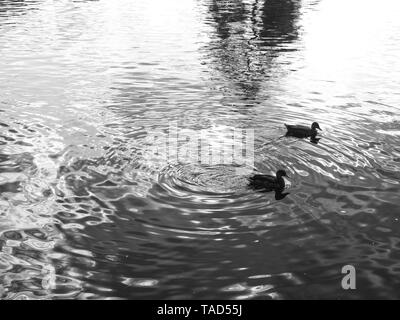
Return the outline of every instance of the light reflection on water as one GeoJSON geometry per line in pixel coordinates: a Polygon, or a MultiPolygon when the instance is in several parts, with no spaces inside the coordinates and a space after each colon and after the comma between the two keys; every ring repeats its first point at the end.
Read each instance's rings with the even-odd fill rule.
{"type": "Polygon", "coordinates": [[[315,1],[276,0],[220,1],[216,0],[148,1],[0,1],[0,297],[5,299],[110,298],[372,298],[398,298],[398,237],[400,133],[398,105],[400,28],[396,13],[399,7],[395,1],[315,1]],[[284,167],[290,176],[289,195],[278,202],[270,193],[256,193],[248,189],[246,177],[236,175],[235,166],[187,164],[166,165],[159,159],[145,156],[154,132],[166,131],[171,121],[177,121],[182,129],[207,130],[216,135],[223,126],[255,130],[255,168],[268,173],[284,167]],[[310,123],[317,119],[323,130],[319,143],[285,137],[284,123],[310,123]],[[353,263],[358,271],[356,293],[340,289],[341,267],[353,263]]]}

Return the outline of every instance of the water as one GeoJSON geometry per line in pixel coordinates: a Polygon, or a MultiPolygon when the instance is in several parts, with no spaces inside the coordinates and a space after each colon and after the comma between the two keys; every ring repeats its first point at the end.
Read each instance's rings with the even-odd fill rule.
{"type": "Polygon", "coordinates": [[[235,0],[134,0],[98,1],[0,0],[0,295],[1,299],[195,298],[257,299],[326,298],[400,298],[400,241],[399,202],[400,134],[400,35],[399,6],[396,0],[303,0],[235,0]],[[283,167],[288,172],[288,195],[278,202],[272,193],[254,192],[247,187],[247,179],[230,164],[168,163],[146,153],[147,147],[154,147],[153,133],[167,131],[172,122],[192,132],[208,131],[210,142],[223,136],[224,129],[254,130],[254,168],[270,174],[283,167]],[[317,144],[306,139],[284,138],[284,123],[308,124],[317,120],[323,130],[317,144]],[[341,289],[341,268],[350,263],[357,270],[357,291],[341,289]]]}

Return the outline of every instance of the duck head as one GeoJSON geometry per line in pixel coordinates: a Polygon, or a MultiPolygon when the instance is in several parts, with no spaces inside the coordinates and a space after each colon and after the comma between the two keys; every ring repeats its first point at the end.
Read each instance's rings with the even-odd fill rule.
{"type": "Polygon", "coordinates": [[[317,122],[313,122],[311,126],[311,128],[313,131],[317,131],[315,130],[318,129],[322,131],[322,130],[317,122]]]}
{"type": "Polygon", "coordinates": [[[285,176],[287,177],[287,174],[285,170],[279,170],[276,172],[276,176],[278,180],[279,179],[285,176]]]}

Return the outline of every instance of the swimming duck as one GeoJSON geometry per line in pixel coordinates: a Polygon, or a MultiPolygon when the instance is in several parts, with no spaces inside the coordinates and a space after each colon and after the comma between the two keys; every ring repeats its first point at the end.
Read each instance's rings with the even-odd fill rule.
{"type": "Polygon", "coordinates": [[[262,189],[262,191],[267,192],[275,191],[275,199],[280,200],[290,193],[282,193],[285,187],[285,181],[282,177],[287,176],[286,172],[283,170],[279,170],[276,172],[276,176],[257,174],[249,178],[250,181],[249,186],[257,190],[262,189]]]}
{"type": "Polygon", "coordinates": [[[311,137],[315,137],[317,134],[317,129],[322,130],[317,122],[313,122],[310,128],[302,125],[289,125],[285,124],[287,131],[286,136],[291,136],[300,138],[311,137]]]}

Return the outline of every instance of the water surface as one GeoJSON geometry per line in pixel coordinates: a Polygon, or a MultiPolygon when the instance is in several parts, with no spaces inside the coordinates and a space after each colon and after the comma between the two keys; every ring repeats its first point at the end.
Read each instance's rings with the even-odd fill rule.
{"type": "Polygon", "coordinates": [[[96,1],[0,0],[0,298],[5,299],[143,299],[150,298],[173,299],[311,299],[400,298],[399,174],[400,164],[400,37],[399,6],[396,0],[302,0],[134,0],[96,1]],[[212,143],[227,127],[254,131],[254,169],[270,174],[283,167],[289,174],[288,195],[278,202],[272,193],[254,192],[247,187],[246,176],[238,175],[235,164],[168,163],[147,154],[156,132],[166,132],[172,123],[195,132],[208,131],[212,143]],[[318,144],[305,139],[285,138],[284,122],[307,124],[317,120],[323,130],[318,144]],[[341,268],[349,263],[357,269],[357,291],[341,289],[341,268]]]}

